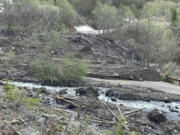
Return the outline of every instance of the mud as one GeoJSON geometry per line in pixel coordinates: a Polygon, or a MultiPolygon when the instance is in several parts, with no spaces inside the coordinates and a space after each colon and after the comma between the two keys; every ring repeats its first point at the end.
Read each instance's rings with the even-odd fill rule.
{"type": "Polygon", "coordinates": [[[126,87],[120,86],[122,87],[111,88],[104,94],[109,97],[113,97],[121,100],[134,100],[151,101],[157,101],[168,102],[166,103],[175,101],[179,102],[180,100],[180,95],[166,93],[161,91],[156,90],[149,88],[138,87],[132,86],[126,87]]]}
{"type": "MultiPolygon", "coordinates": [[[[97,36],[93,36],[82,34],[71,34],[67,36],[67,41],[68,41],[67,45],[60,47],[60,49],[55,51],[57,52],[50,54],[46,57],[51,57],[54,59],[58,58],[59,56],[63,56],[67,54],[74,54],[75,57],[80,58],[88,59],[91,61],[90,68],[90,72],[108,75],[112,75],[117,74],[121,76],[126,78],[130,78],[136,80],[160,80],[160,75],[155,71],[151,69],[147,69],[140,65],[133,63],[131,59],[132,52],[130,46],[125,41],[113,42],[108,39],[101,37],[97,36]]],[[[33,61],[35,57],[39,57],[43,53],[43,47],[46,42],[46,38],[42,40],[41,34],[36,40],[30,36],[18,31],[13,31],[13,34],[7,34],[3,29],[0,33],[0,61],[2,66],[0,74],[0,79],[4,79],[9,78],[17,81],[28,82],[40,82],[37,79],[32,77],[31,74],[28,74],[28,64],[33,61]],[[14,57],[9,56],[10,49],[13,53],[14,57]]],[[[66,81],[62,81],[61,84],[57,82],[52,85],[77,86],[83,85],[83,83],[77,84],[80,82],[66,81]]],[[[50,84],[48,80],[40,83],[50,84]]]]}

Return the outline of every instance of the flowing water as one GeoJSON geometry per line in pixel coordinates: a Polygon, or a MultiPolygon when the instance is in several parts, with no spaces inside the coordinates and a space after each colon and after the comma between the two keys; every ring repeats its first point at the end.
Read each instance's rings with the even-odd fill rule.
{"type": "MultiPolygon", "coordinates": [[[[105,96],[105,91],[106,93],[107,88],[105,88],[99,87],[100,91],[99,93],[100,93],[99,99],[107,102],[107,101],[112,103],[115,104],[120,104],[130,108],[138,109],[142,109],[147,112],[149,112],[154,109],[156,108],[165,112],[166,112],[166,116],[170,119],[180,121],[180,102],[172,102],[168,103],[155,101],[145,102],[147,101],[138,101],[122,100],[118,100],[117,98],[115,102],[114,102],[109,98],[105,96]],[[169,108],[170,107],[174,109],[179,112],[171,112],[169,108]]],[[[14,82],[8,82],[10,83],[15,85],[15,86],[31,88],[45,88],[52,93],[55,93],[62,90],[66,89],[68,94],[73,96],[77,95],[75,93],[75,89],[79,88],[77,87],[62,87],[46,86],[38,84],[30,83],[16,82],[16,81],[14,82]]],[[[55,102],[55,99],[54,101],[51,102],[55,102]]]]}

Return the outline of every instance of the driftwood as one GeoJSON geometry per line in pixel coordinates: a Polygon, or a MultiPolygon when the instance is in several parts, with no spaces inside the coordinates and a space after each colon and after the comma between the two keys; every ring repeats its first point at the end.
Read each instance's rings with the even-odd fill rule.
{"type": "Polygon", "coordinates": [[[139,110],[128,111],[130,112],[125,112],[124,115],[130,115],[130,114],[138,112],[143,111],[142,109],[137,109],[139,110]]]}
{"type": "Polygon", "coordinates": [[[119,79],[123,79],[132,80],[131,78],[119,76],[120,75],[107,75],[101,74],[89,73],[89,72],[85,75],[88,77],[98,78],[105,79],[117,79],[115,80],[119,79]]]}
{"type": "Polygon", "coordinates": [[[93,119],[90,121],[103,124],[116,124],[116,122],[113,122],[111,121],[112,122],[108,121],[98,120],[93,120],[93,119]]]}
{"type": "Polygon", "coordinates": [[[69,100],[64,97],[57,95],[56,94],[56,99],[61,100],[72,105],[77,108],[81,107],[77,104],[69,100]]]}
{"type": "Polygon", "coordinates": [[[120,122],[119,118],[115,115],[113,111],[104,103],[103,103],[107,109],[113,116],[118,122],[120,122]]]}
{"type": "MultiPolygon", "coordinates": [[[[121,105],[116,104],[116,106],[121,117],[121,119],[125,119],[121,111],[120,106],[121,105]]],[[[125,120],[125,129],[129,131],[128,124],[127,120],[126,122],[125,120]]]]}
{"type": "Polygon", "coordinates": [[[121,119],[124,119],[124,117],[122,113],[119,105],[117,103],[116,106],[120,115],[121,119]]]}
{"type": "Polygon", "coordinates": [[[88,101],[77,98],[67,97],[62,96],[58,95],[56,95],[56,100],[61,100],[67,103],[72,105],[77,108],[82,109],[87,109],[91,107],[92,106],[92,102],[88,102],[88,101]]]}

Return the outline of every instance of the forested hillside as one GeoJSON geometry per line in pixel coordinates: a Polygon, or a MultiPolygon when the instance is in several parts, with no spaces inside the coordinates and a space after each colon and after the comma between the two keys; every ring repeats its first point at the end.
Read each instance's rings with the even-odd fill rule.
{"type": "MultiPolygon", "coordinates": [[[[63,39],[64,35],[71,34],[74,30],[74,26],[89,25],[99,30],[114,30],[109,33],[103,33],[102,36],[114,41],[119,40],[123,41],[124,39],[135,50],[138,60],[143,65],[155,65],[161,68],[160,64],[167,68],[162,70],[163,73],[174,74],[169,71],[172,68],[178,67],[180,57],[179,54],[180,51],[179,46],[179,19],[180,5],[179,1],[157,0],[159,1],[143,0],[95,0],[30,0],[32,1],[24,0],[18,0],[2,4],[1,19],[0,23],[1,29],[9,31],[20,31],[32,36],[37,34],[41,35],[45,35],[49,33],[57,34],[61,36],[61,45],[65,42],[63,39]]],[[[50,47],[50,44],[47,48],[51,50],[58,49],[58,46],[54,45],[50,47]]]]}

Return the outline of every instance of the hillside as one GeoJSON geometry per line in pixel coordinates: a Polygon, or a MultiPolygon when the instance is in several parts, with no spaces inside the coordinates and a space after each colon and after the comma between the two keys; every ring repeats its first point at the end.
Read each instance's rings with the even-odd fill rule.
{"type": "Polygon", "coordinates": [[[0,0],[0,135],[180,135],[180,87],[173,84],[172,78],[180,79],[180,49],[179,30],[180,0],[115,0],[0,0]]]}

